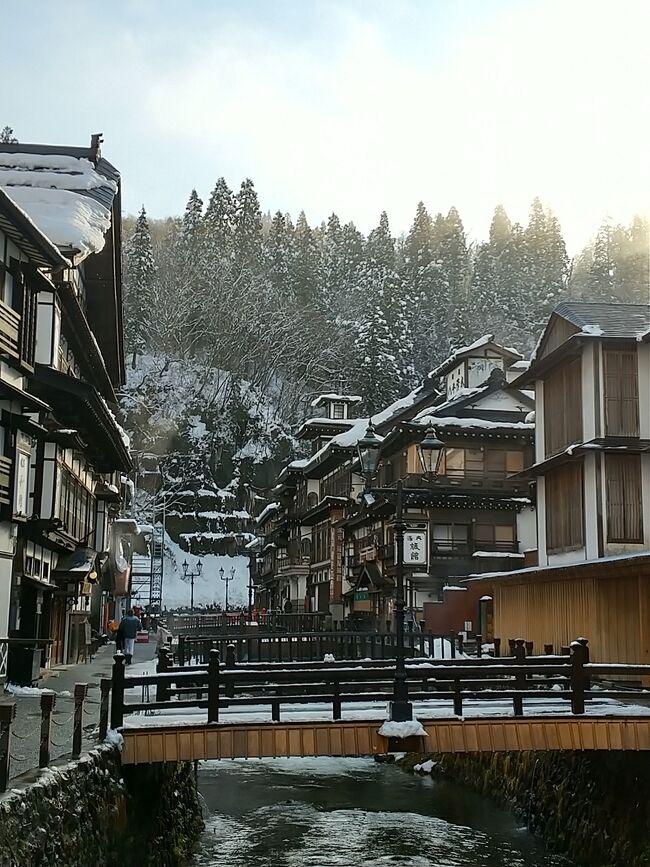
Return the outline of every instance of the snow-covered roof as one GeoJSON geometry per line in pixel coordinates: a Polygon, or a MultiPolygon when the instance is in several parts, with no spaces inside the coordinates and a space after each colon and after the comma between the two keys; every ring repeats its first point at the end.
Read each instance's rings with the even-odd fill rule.
{"type": "Polygon", "coordinates": [[[311,403],[311,407],[318,407],[330,402],[349,403],[356,404],[362,402],[363,398],[362,396],[354,395],[345,395],[334,393],[327,393],[317,396],[311,403]]]}
{"type": "Polygon", "coordinates": [[[104,246],[106,233],[110,227],[111,217],[110,207],[118,188],[116,180],[100,172],[92,161],[82,157],[60,154],[28,153],[11,153],[1,152],[0,157],[0,185],[48,238],[61,249],[77,251],[83,257],[100,251],[104,246]]]}
{"type": "Polygon", "coordinates": [[[49,237],[42,232],[26,211],[17,204],[13,197],[0,187],[0,227],[39,267],[69,267],[69,263],[49,237]]]}
{"type": "Polygon", "coordinates": [[[489,344],[495,344],[502,353],[516,359],[521,359],[524,357],[516,349],[503,347],[500,346],[494,342],[494,335],[487,333],[470,344],[457,348],[439,365],[428,374],[428,379],[436,379],[455,366],[456,363],[466,356],[479,349],[489,344]]]}
{"type": "Polygon", "coordinates": [[[256,519],[256,524],[259,525],[263,524],[267,517],[280,509],[280,503],[274,502],[267,505],[256,519]]]}
{"type": "Polygon", "coordinates": [[[618,338],[641,338],[650,328],[650,304],[632,304],[593,302],[566,302],[560,304],[552,312],[579,328],[581,336],[609,337],[618,338]]]}
{"type": "Polygon", "coordinates": [[[449,427],[470,428],[493,429],[503,429],[529,431],[534,431],[535,427],[535,423],[502,421],[496,421],[479,418],[459,418],[451,416],[438,416],[431,414],[431,409],[425,409],[422,413],[418,414],[413,421],[413,424],[424,427],[449,427]]]}

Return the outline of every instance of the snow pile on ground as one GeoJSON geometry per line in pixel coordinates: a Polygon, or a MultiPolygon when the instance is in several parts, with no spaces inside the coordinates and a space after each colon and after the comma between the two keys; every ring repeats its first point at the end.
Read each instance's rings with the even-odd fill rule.
{"type": "Polygon", "coordinates": [[[426,760],[428,761],[414,765],[413,770],[421,773],[428,774],[432,773],[433,767],[437,764],[432,760],[426,760]]]}
{"type": "Polygon", "coordinates": [[[109,729],[106,734],[105,743],[117,747],[121,751],[123,747],[124,741],[122,734],[118,731],[113,729],[109,729]]]}
{"type": "Polygon", "coordinates": [[[324,660],[322,661],[332,663],[336,661],[336,660],[334,655],[330,653],[326,653],[324,656],[324,660]]]}
{"type": "Polygon", "coordinates": [[[381,735],[388,738],[398,738],[403,739],[414,736],[427,737],[427,733],[418,719],[414,719],[409,721],[396,722],[391,720],[386,720],[382,725],[378,732],[381,735]]]}
{"type": "Polygon", "coordinates": [[[50,689],[15,685],[17,684],[7,683],[4,687],[5,692],[15,696],[39,696],[43,694],[52,694],[56,691],[50,689]]]}
{"type": "Polygon", "coordinates": [[[245,556],[230,556],[210,554],[195,557],[182,550],[167,534],[165,540],[165,555],[163,577],[163,606],[169,609],[190,606],[191,596],[191,585],[189,577],[184,577],[182,563],[186,561],[189,565],[189,571],[194,570],[194,606],[218,604],[224,607],[226,581],[221,579],[220,569],[224,569],[224,579],[234,569],[234,576],[228,583],[228,595],[229,605],[239,606],[248,605],[249,559],[245,556]],[[196,575],[196,565],[200,558],[202,565],[201,575],[196,575]]]}

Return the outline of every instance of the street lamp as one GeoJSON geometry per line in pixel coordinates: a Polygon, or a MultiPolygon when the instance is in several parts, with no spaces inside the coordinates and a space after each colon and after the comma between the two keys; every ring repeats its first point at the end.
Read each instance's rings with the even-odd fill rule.
{"type": "Polygon", "coordinates": [[[235,575],[235,569],[233,566],[227,574],[224,570],[222,566],[219,571],[220,576],[221,580],[225,581],[225,612],[227,616],[228,610],[228,591],[229,583],[234,579],[235,575]]]}
{"type": "MultiPolygon", "coordinates": [[[[399,477],[394,488],[371,488],[371,483],[378,469],[382,441],[375,433],[371,423],[366,433],[357,443],[357,449],[361,472],[365,478],[366,491],[385,495],[394,493],[396,497],[396,505],[394,529],[396,552],[395,625],[397,649],[396,667],[393,691],[393,699],[390,706],[390,716],[393,721],[407,721],[412,719],[413,714],[412,705],[409,700],[405,666],[404,621],[405,602],[404,597],[404,536],[406,528],[403,509],[403,480],[399,477]]],[[[434,431],[431,427],[418,447],[418,451],[425,475],[429,480],[433,480],[438,471],[444,445],[437,437],[434,431]]]]}
{"type": "MultiPolygon", "coordinates": [[[[190,609],[192,614],[194,613],[194,582],[195,578],[200,576],[202,572],[202,561],[199,559],[196,565],[196,573],[192,570],[189,574],[191,589],[190,609]]],[[[182,563],[183,573],[184,577],[188,577],[188,573],[189,565],[186,560],[182,563]]]]}

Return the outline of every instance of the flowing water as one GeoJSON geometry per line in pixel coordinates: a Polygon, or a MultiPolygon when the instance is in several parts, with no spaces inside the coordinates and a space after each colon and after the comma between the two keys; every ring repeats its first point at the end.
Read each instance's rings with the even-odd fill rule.
{"type": "Polygon", "coordinates": [[[529,834],[508,811],[456,784],[407,773],[394,766],[376,763],[369,759],[326,759],[260,760],[205,763],[200,770],[199,783],[208,813],[200,851],[193,864],[207,867],[415,867],[567,867],[570,862],[547,853],[542,843],[529,834]]]}

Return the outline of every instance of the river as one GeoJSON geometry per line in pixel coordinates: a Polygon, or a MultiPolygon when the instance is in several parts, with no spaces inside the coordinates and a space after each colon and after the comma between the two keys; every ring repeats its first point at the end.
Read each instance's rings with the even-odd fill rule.
{"type": "Polygon", "coordinates": [[[527,832],[513,815],[488,800],[454,783],[406,773],[394,765],[378,764],[369,759],[340,759],[325,758],[205,762],[199,770],[199,785],[208,813],[200,850],[193,864],[198,867],[417,867],[569,867],[569,862],[546,852],[542,843],[527,832]]]}

